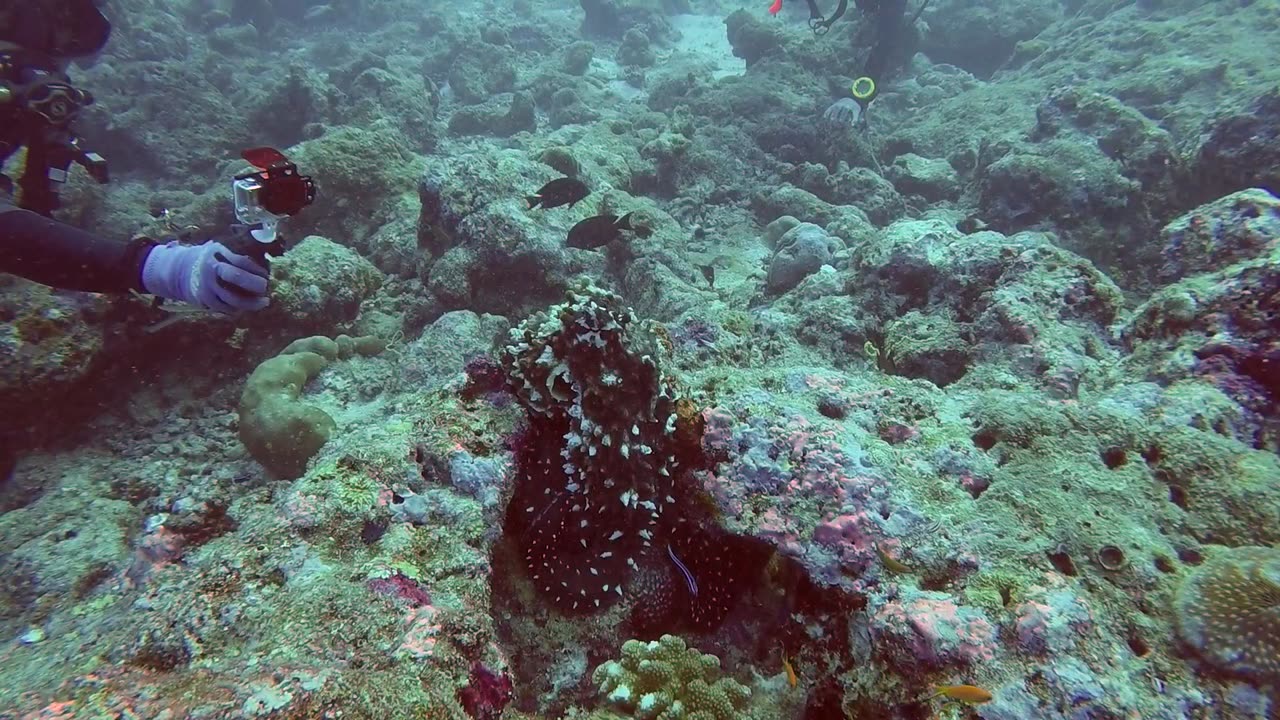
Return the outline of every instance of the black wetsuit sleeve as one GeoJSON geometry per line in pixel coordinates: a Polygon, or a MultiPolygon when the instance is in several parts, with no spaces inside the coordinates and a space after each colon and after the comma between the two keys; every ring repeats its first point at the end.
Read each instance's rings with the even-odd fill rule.
{"type": "Polygon", "coordinates": [[[11,273],[39,283],[62,289],[104,293],[126,292],[130,290],[144,291],[141,284],[141,269],[154,243],[147,240],[123,242],[103,238],[33,212],[0,203],[0,272],[11,273]]]}

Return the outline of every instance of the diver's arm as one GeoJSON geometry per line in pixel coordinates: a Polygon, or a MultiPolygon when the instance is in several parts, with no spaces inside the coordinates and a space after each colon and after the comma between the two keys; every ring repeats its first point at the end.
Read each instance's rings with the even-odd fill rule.
{"type": "Polygon", "coordinates": [[[126,292],[130,290],[144,291],[142,284],[142,269],[154,245],[149,239],[123,242],[103,238],[33,212],[0,202],[0,272],[11,273],[39,283],[62,289],[104,293],[126,292]]]}

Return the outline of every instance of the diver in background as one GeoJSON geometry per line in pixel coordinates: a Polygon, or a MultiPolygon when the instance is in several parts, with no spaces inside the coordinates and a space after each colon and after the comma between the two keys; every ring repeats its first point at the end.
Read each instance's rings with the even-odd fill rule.
{"type": "Polygon", "coordinates": [[[162,245],[145,238],[124,242],[97,236],[51,218],[58,205],[57,189],[65,182],[72,162],[82,165],[100,184],[107,180],[105,159],[83,149],[70,127],[80,109],[94,102],[91,95],[72,84],[65,72],[71,62],[93,61],[107,42],[112,27],[99,6],[104,0],[0,0],[0,166],[22,147],[28,148],[24,171],[17,184],[18,202],[8,199],[14,184],[0,174],[0,270],[57,288],[102,293],[126,292],[134,290],[224,313],[257,310],[267,306],[269,267],[249,256],[237,254],[215,239],[199,245],[184,245],[174,241],[162,245]]]}
{"type": "MultiPolygon", "coordinates": [[[[906,21],[907,0],[853,0],[860,12],[871,17],[875,37],[861,75],[854,80],[851,89],[854,98],[837,101],[824,113],[827,119],[838,124],[865,124],[866,110],[878,94],[884,77],[890,71],[894,55],[899,52],[907,31],[923,13],[929,2],[925,0],[910,19],[906,21]]],[[[809,26],[816,36],[825,35],[833,24],[843,16],[848,8],[849,0],[839,0],[831,17],[823,15],[816,0],[806,0],[810,11],[809,26]]],[[[783,0],[776,0],[769,10],[773,15],[781,10],[783,0]]]]}
{"type": "MultiPolygon", "coordinates": [[[[865,112],[866,108],[878,93],[886,72],[891,69],[891,61],[901,45],[907,30],[914,22],[905,22],[907,0],[856,0],[859,10],[872,17],[875,37],[873,46],[865,62],[862,74],[853,82],[853,95],[865,112]]],[[[915,17],[925,9],[923,4],[915,17]]]]}

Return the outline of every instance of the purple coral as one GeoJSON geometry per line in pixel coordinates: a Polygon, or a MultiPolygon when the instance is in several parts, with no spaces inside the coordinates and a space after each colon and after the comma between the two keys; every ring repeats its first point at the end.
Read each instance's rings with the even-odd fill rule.
{"type": "Polygon", "coordinates": [[[796,416],[772,422],[758,417],[741,420],[725,409],[713,408],[703,412],[706,423],[702,448],[717,466],[711,471],[698,473],[705,491],[713,499],[732,530],[768,541],[785,554],[799,560],[814,578],[825,584],[838,584],[852,589],[863,588],[870,579],[860,575],[876,563],[876,540],[885,537],[881,517],[888,517],[895,509],[888,496],[889,484],[872,466],[857,443],[836,429],[796,416]],[[770,509],[760,513],[751,510],[759,498],[769,498],[770,509]]]}
{"type": "Polygon", "coordinates": [[[878,525],[870,514],[862,510],[858,510],[821,523],[812,531],[813,542],[826,549],[834,555],[841,573],[833,573],[837,578],[840,574],[857,575],[862,573],[875,562],[877,555],[877,537],[881,532],[878,525]]]}
{"type": "Polygon", "coordinates": [[[506,383],[506,374],[498,362],[486,354],[480,354],[468,359],[464,366],[467,381],[461,392],[463,398],[469,400],[482,396],[488,396],[503,389],[506,383]]]}
{"type": "Polygon", "coordinates": [[[716,326],[703,318],[697,317],[690,317],[677,327],[672,334],[672,339],[681,350],[690,351],[696,351],[704,348],[715,349],[719,331],[716,326]]]}
{"type": "Polygon", "coordinates": [[[431,601],[430,594],[418,582],[399,572],[395,572],[387,577],[375,578],[368,581],[367,585],[368,589],[376,594],[391,597],[407,604],[411,607],[424,607],[430,605],[431,601]]]}
{"type": "Polygon", "coordinates": [[[476,720],[497,720],[512,697],[513,683],[506,673],[495,673],[477,660],[471,667],[468,685],[458,691],[459,702],[470,717],[476,720]]]}

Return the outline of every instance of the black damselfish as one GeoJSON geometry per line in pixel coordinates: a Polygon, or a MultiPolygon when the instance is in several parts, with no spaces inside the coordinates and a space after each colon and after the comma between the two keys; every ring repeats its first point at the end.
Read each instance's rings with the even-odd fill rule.
{"type": "Polygon", "coordinates": [[[600,215],[587,218],[577,223],[569,230],[567,246],[582,249],[596,249],[618,239],[622,230],[631,230],[631,212],[621,217],[611,214],[600,215]]]}
{"type": "Polygon", "coordinates": [[[575,204],[589,195],[590,191],[582,181],[568,177],[562,177],[547,183],[534,194],[526,197],[528,205],[530,209],[541,207],[545,209],[567,205],[572,208],[575,204]]]}

